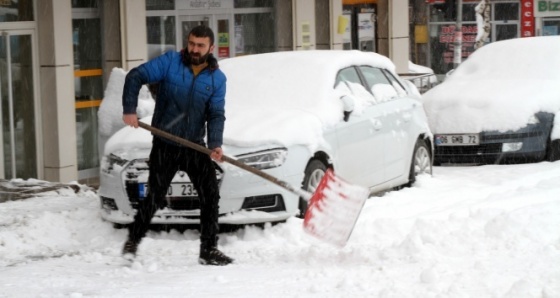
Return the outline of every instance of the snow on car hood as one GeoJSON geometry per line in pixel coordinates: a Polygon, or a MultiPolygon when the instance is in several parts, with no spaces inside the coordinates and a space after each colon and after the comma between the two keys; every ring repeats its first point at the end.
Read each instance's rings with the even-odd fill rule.
{"type": "Polygon", "coordinates": [[[504,131],[522,128],[527,124],[530,117],[540,111],[555,113],[560,110],[560,49],[560,36],[522,38],[492,43],[481,48],[474,53],[444,82],[424,94],[424,105],[431,129],[435,133],[473,133],[492,130],[504,131]]]}
{"type": "MultiPolygon", "coordinates": [[[[382,67],[394,72],[394,66],[388,58],[374,53],[365,53],[358,51],[330,51],[312,51],[282,52],[253,55],[220,60],[220,69],[227,75],[226,112],[226,120],[224,134],[224,145],[231,147],[253,147],[267,145],[274,147],[282,146],[303,145],[313,150],[323,142],[323,132],[340,122],[343,116],[340,90],[333,89],[337,72],[341,68],[355,64],[382,67]]],[[[125,127],[108,140],[105,146],[105,154],[121,149],[146,148],[151,147],[151,135],[147,131],[125,127]]],[[[122,89],[115,88],[117,95],[106,94],[105,99],[118,100],[122,97],[122,89]]],[[[367,102],[356,100],[354,112],[359,114],[367,102]]],[[[151,117],[142,119],[147,123],[151,123],[151,117]]]]}

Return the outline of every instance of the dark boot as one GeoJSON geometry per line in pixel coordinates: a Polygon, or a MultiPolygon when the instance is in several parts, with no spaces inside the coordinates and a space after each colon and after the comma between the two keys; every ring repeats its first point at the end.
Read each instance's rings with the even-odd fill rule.
{"type": "Polygon", "coordinates": [[[135,241],[128,239],[124,244],[122,251],[122,255],[124,259],[130,260],[134,259],[136,256],[137,249],[139,244],[139,241],[135,241]]]}
{"type": "Polygon", "coordinates": [[[199,264],[206,265],[213,265],[222,266],[227,265],[235,261],[231,258],[227,256],[216,248],[210,248],[208,249],[201,249],[200,251],[199,260],[199,264]]]}

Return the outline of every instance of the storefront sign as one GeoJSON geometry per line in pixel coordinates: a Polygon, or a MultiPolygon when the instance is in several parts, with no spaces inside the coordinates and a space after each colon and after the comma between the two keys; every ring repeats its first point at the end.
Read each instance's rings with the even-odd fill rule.
{"type": "Polygon", "coordinates": [[[443,25],[440,30],[439,41],[440,45],[438,46],[442,54],[442,59],[444,63],[449,64],[453,63],[454,55],[454,43],[457,38],[462,38],[462,47],[461,54],[462,58],[467,58],[474,50],[474,44],[476,41],[477,29],[477,25],[468,25],[462,26],[461,32],[456,32],[456,25],[443,25]]]}
{"type": "Polygon", "coordinates": [[[544,1],[538,0],[540,1],[535,1],[534,14],[535,17],[560,16],[560,1],[558,0],[552,0],[544,1]]]}
{"type": "Polygon", "coordinates": [[[230,56],[230,47],[229,49],[230,44],[229,37],[229,33],[218,33],[218,57],[221,58],[229,58],[230,56]]]}
{"type": "Polygon", "coordinates": [[[189,10],[198,9],[213,9],[234,8],[233,0],[189,0],[185,1],[176,1],[177,9],[191,9],[189,10]]]}
{"type": "Polygon", "coordinates": [[[522,0],[521,3],[521,37],[529,37],[534,36],[535,28],[534,16],[533,7],[533,0],[522,0]]]}

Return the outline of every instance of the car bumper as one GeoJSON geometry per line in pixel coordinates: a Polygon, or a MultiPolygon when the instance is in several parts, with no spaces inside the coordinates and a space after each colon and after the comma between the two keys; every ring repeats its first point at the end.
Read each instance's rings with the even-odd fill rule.
{"type": "MultiPolygon", "coordinates": [[[[229,224],[236,225],[255,224],[269,222],[278,222],[286,220],[294,215],[287,212],[281,212],[271,213],[260,211],[254,211],[239,210],[241,211],[224,214],[220,214],[218,221],[219,224],[229,224]]],[[[151,224],[157,225],[172,224],[199,224],[200,222],[198,215],[193,213],[169,210],[159,210],[154,216],[151,221],[151,224]]],[[[101,217],[107,221],[118,224],[129,224],[133,222],[134,218],[134,213],[130,214],[125,213],[119,210],[110,210],[102,208],[101,213],[101,217]]],[[[103,198],[102,200],[107,200],[107,198],[103,198]]]]}
{"type": "MultiPolygon", "coordinates": [[[[223,174],[220,178],[219,224],[249,224],[284,221],[298,213],[299,196],[255,175],[228,164],[221,163],[223,174]]],[[[100,198],[102,218],[110,222],[121,224],[131,223],[136,212],[137,198],[135,198],[134,191],[139,186],[130,183],[125,171],[114,171],[109,173],[102,171],[100,175],[100,187],[98,194],[100,198]]],[[[199,216],[200,212],[198,198],[166,198],[168,207],[157,211],[152,220],[151,224],[196,224],[200,222],[199,216]]],[[[288,162],[282,166],[264,171],[269,174],[282,180],[291,185],[300,185],[303,180],[303,169],[294,169],[295,165],[288,162]]]]}
{"type": "Polygon", "coordinates": [[[436,145],[434,162],[435,164],[454,163],[483,164],[517,163],[538,161],[543,159],[546,154],[548,139],[549,139],[550,129],[535,129],[528,131],[519,131],[510,133],[488,132],[482,132],[480,135],[480,144],[475,146],[446,146],[436,145]]]}

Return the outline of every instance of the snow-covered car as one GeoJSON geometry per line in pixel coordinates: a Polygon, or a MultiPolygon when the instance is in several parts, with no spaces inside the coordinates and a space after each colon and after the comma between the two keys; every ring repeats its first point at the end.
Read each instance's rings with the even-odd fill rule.
{"type": "MultiPolygon", "coordinates": [[[[355,51],[299,51],[262,54],[220,60],[220,68],[228,77],[226,101],[226,119],[223,149],[225,154],[257,168],[292,185],[313,192],[327,168],[333,168],[336,175],[354,184],[365,186],[374,193],[413,183],[418,173],[431,173],[433,140],[422,104],[416,96],[418,92],[411,83],[402,81],[395,73],[395,67],[389,59],[378,54],[355,51]]],[[[146,130],[123,127],[107,141],[101,166],[99,195],[101,199],[102,218],[117,224],[130,223],[138,203],[145,195],[152,135],[146,130]]],[[[220,186],[219,224],[247,224],[284,221],[306,209],[306,203],[297,196],[257,176],[225,163],[216,163],[215,167],[220,186]]],[[[180,224],[199,223],[199,202],[188,176],[181,171],[175,175],[166,200],[168,205],[156,213],[151,224],[180,224]]],[[[150,124],[151,118],[146,117],[141,120],[150,124]]]]}
{"type": "Polygon", "coordinates": [[[423,95],[424,105],[435,140],[435,164],[450,163],[466,163],[473,164],[529,162],[560,159],[560,57],[560,36],[547,36],[515,39],[491,43],[477,50],[464,62],[442,83],[423,95]]]}

